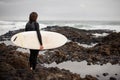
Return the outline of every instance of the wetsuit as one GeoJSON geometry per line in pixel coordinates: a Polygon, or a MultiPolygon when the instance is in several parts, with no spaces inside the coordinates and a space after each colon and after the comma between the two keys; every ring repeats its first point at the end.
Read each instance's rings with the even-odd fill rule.
{"type": "MultiPolygon", "coordinates": [[[[39,29],[39,24],[36,22],[30,22],[32,23],[28,22],[25,27],[25,31],[36,31],[37,35],[40,45],[42,45],[42,41],[41,36],[39,29]]],[[[30,49],[30,55],[29,59],[30,67],[34,68],[32,69],[34,70],[36,66],[37,62],[37,58],[39,51],[40,50],[30,49]]],[[[34,43],[33,42],[33,44],[34,44],[34,43]]]]}

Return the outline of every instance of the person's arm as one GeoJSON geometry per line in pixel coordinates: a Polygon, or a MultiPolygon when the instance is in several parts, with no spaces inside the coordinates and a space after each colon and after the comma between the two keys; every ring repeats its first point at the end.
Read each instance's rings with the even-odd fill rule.
{"type": "Polygon", "coordinates": [[[36,33],[37,31],[37,36],[41,46],[42,46],[42,39],[39,28],[39,24],[37,23],[35,23],[36,33]]]}

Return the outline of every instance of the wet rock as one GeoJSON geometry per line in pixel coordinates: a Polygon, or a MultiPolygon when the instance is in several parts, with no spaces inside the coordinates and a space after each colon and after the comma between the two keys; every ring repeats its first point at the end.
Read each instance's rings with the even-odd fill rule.
{"type": "Polygon", "coordinates": [[[38,68],[40,69],[36,68],[38,69],[36,73],[35,74],[38,72],[40,72],[38,74],[41,79],[44,80],[81,80],[79,79],[83,80],[80,78],[80,75],[71,73],[69,70],[61,69],[60,69],[56,67],[52,68],[54,67],[49,68],[41,67],[38,68]]]}
{"type": "Polygon", "coordinates": [[[99,42],[101,41],[101,37],[96,38],[92,36],[94,35],[91,34],[96,33],[103,33],[103,32],[107,33],[111,33],[113,31],[103,30],[88,30],[78,29],[66,26],[58,27],[60,26],[49,26],[46,28],[44,28],[44,30],[58,32],[64,35],[70,40],[72,40],[72,41],[81,43],[86,44],[94,43],[99,42]]]}
{"type": "Polygon", "coordinates": [[[13,35],[17,33],[25,31],[23,30],[25,29],[20,29],[18,30],[10,31],[0,36],[0,41],[5,41],[10,40],[10,39],[13,35]]]}
{"type": "Polygon", "coordinates": [[[17,69],[16,73],[19,78],[20,76],[21,80],[36,80],[34,76],[33,72],[30,71],[26,69],[17,69]]]}
{"type": "Polygon", "coordinates": [[[26,72],[24,72],[21,74],[27,75],[29,75],[27,74],[31,71],[29,71],[28,62],[27,63],[28,59],[27,61],[28,55],[25,55],[27,54],[20,52],[14,50],[17,49],[13,47],[15,46],[6,46],[6,45],[2,43],[1,45],[0,43],[0,53],[1,51],[0,56],[0,79],[5,80],[31,80],[27,78],[29,77],[25,77],[27,79],[22,78],[24,77],[18,76],[20,75],[18,72],[19,69],[21,69],[25,71],[26,72]]]}
{"type": "Polygon", "coordinates": [[[3,80],[5,79],[6,80],[10,78],[10,77],[14,77],[16,72],[15,68],[8,64],[4,62],[0,62],[0,79],[3,80]]]}
{"type": "Polygon", "coordinates": [[[103,73],[103,76],[108,76],[110,74],[108,73],[103,73]]]}
{"type": "Polygon", "coordinates": [[[109,55],[115,55],[120,56],[120,43],[119,45],[120,41],[120,32],[118,33],[112,33],[102,39],[102,42],[95,46],[96,47],[101,47],[101,51],[103,49],[105,51],[102,51],[104,54],[109,55]]]}
{"type": "Polygon", "coordinates": [[[96,46],[91,48],[85,48],[79,45],[75,42],[69,42],[67,43],[63,46],[59,48],[51,50],[49,50],[43,54],[45,54],[46,55],[42,55],[43,59],[44,60],[40,60],[43,62],[48,63],[56,62],[57,64],[62,62],[70,60],[73,61],[77,61],[79,62],[85,60],[88,62],[88,65],[91,65],[91,63],[96,64],[100,64],[98,65],[102,64],[101,65],[105,64],[109,62],[113,64],[115,64],[120,63],[119,61],[120,59],[119,55],[111,55],[111,53],[109,45],[96,46]]]}
{"type": "Polygon", "coordinates": [[[97,78],[93,77],[90,75],[86,75],[84,79],[87,80],[99,80],[97,78]]]}
{"type": "Polygon", "coordinates": [[[101,77],[98,75],[96,75],[96,77],[101,77]]]}
{"type": "Polygon", "coordinates": [[[117,76],[119,74],[116,73],[115,75],[117,76]]]}
{"type": "Polygon", "coordinates": [[[7,48],[5,44],[3,43],[1,43],[0,46],[0,52],[1,54],[4,53],[7,48]]]}
{"type": "MultiPolygon", "coordinates": [[[[82,34],[84,37],[84,35],[90,33],[88,34],[94,33],[97,31],[92,31],[80,30],[69,27],[61,27],[61,28],[57,26],[53,26],[53,27],[46,28],[45,30],[55,31],[63,34],[67,36],[68,38],[69,39],[73,41],[67,43],[63,46],[57,49],[51,50],[46,53],[50,53],[48,52],[53,51],[53,53],[56,54],[54,51],[57,50],[59,52],[65,53],[63,54],[66,55],[65,59],[64,59],[61,61],[58,60],[58,64],[59,62],[63,62],[63,60],[79,61],[81,61],[86,60],[88,63],[89,66],[92,62],[94,64],[98,64],[102,65],[107,63],[108,62],[113,63],[111,64],[115,64],[120,63],[119,60],[120,60],[119,56],[120,56],[119,46],[120,40],[119,42],[120,38],[119,37],[120,33],[112,33],[109,35],[105,37],[102,37],[100,42],[95,46],[91,48],[85,48],[79,45],[75,42],[79,42],[80,41],[75,41],[69,38],[69,36],[72,38],[74,38],[74,36],[77,36],[82,34]],[[114,56],[116,58],[111,58],[114,56]],[[113,37],[115,38],[110,38],[113,37]],[[107,39],[108,37],[108,41],[107,39]],[[75,34],[77,35],[74,35],[75,34]]],[[[51,61],[53,62],[60,58],[58,56],[57,59],[54,59],[53,55],[51,56],[49,56],[53,58],[49,60],[53,60],[51,61]]],[[[86,41],[83,41],[83,43],[86,42],[90,42],[85,40],[85,38],[82,38],[86,41]]],[[[102,31],[99,32],[99,30],[96,32],[100,33],[102,33],[102,31]]],[[[81,36],[80,38],[77,38],[81,40],[82,40],[81,36]]],[[[90,36],[86,38],[91,38],[90,36]]]]}
{"type": "Polygon", "coordinates": [[[57,64],[62,62],[65,61],[66,57],[67,56],[63,53],[65,52],[59,51],[55,51],[55,56],[54,54],[55,58],[57,58],[57,60],[54,61],[57,63],[57,64]],[[59,58],[60,59],[58,59],[58,58],[59,58]]]}
{"type": "Polygon", "coordinates": [[[110,79],[108,80],[118,80],[114,77],[110,77],[110,79]]]}
{"type": "MultiPolygon", "coordinates": [[[[0,51],[3,53],[0,53],[0,79],[3,80],[87,80],[91,79],[96,80],[94,77],[90,76],[91,77],[86,77],[85,79],[80,77],[80,75],[75,73],[70,72],[69,70],[61,69],[60,69],[56,67],[52,68],[54,67],[48,68],[44,67],[39,64],[38,64],[36,69],[35,71],[31,71],[29,66],[28,64],[28,60],[29,54],[20,52],[13,49],[10,49],[10,46],[6,46],[5,44],[0,44],[0,51]]],[[[58,58],[59,57],[63,59],[58,59],[59,62],[64,61],[65,57],[66,59],[65,53],[60,52],[58,51],[54,51],[54,54],[49,55],[51,56],[54,55],[54,56],[58,58]]],[[[39,57],[44,59],[44,57],[41,56],[39,57]]]]}
{"type": "MultiPolygon", "coordinates": [[[[40,59],[39,62],[42,63],[46,63],[51,64],[49,63],[55,62],[58,64],[68,60],[74,61],[78,61],[79,62],[85,60],[88,62],[88,65],[97,64],[101,65],[105,64],[109,62],[113,64],[120,64],[120,33],[112,33],[109,30],[108,32],[105,30],[106,31],[96,30],[81,30],[74,28],[68,27],[64,27],[52,26],[54,27],[49,27],[43,30],[46,30],[58,32],[65,35],[67,38],[71,40],[71,41],[67,43],[63,46],[56,49],[48,50],[46,51],[44,55],[40,55],[39,58],[40,59]],[[92,34],[97,32],[98,33],[102,33],[104,32],[109,33],[111,33],[111,34],[105,37],[101,37],[95,38],[92,34]],[[77,44],[79,43],[83,43],[88,44],[95,43],[97,42],[99,43],[95,46],[90,48],[86,48],[79,45],[77,44]]],[[[23,52],[16,51],[17,47],[13,46],[7,46],[3,43],[1,44],[0,45],[0,61],[2,61],[9,65],[11,65],[17,72],[17,76],[14,76],[14,79],[22,80],[40,80],[38,79],[45,80],[49,79],[47,80],[53,79],[57,80],[61,79],[64,80],[64,79],[68,80],[72,80],[76,79],[81,80],[94,80],[96,79],[91,76],[86,76],[86,78],[80,78],[80,76],[76,74],[74,74],[70,72],[65,70],[61,70],[57,68],[47,68],[40,66],[39,67],[35,73],[34,71],[34,73],[29,70],[28,60],[29,56],[29,54],[21,53],[23,52]],[[23,75],[20,73],[24,72],[25,74],[23,75]],[[22,78],[20,77],[21,75],[22,77],[22,78]],[[31,76],[31,79],[29,78],[31,76]],[[30,76],[28,77],[25,76],[30,76]],[[24,70],[21,70],[22,69],[24,70]]],[[[8,34],[4,34],[6,35],[0,37],[0,39],[4,40],[8,39],[9,40],[12,35],[18,32],[19,32],[19,30],[17,31],[9,32],[8,34]]],[[[12,77],[11,79],[13,79],[12,77]]]]}
{"type": "MultiPolygon", "coordinates": [[[[120,47],[119,49],[120,43],[119,45],[120,41],[120,38],[119,40],[120,33],[112,33],[112,31],[104,30],[83,30],[70,27],[66,26],[62,27],[56,26],[53,26],[49,27],[43,29],[45,30],[58,32],[65,35],[67,38],[71,40],[72,41],[65,44],[65,45],[61,47],[54,50],[49,50],[47,51],[45,56],[40,56],[43,58],[39,60],[41,61],[39,62],[44,63],[44,62],[47,63],[51,63],[55,61],[57,63],[58,63],[69,60],[74,61],[80,61],[78,62],[85,60],[87,60],[88,64],[92,64],[90,63],[97,64],[104,64],[108,62],[112,62],[110,63],[115,64],[120,63],[119,61],[120,51],[120,47]],[[83,43],[87,44],[94,43],[97,42],[99,43],[95,46],[91,48],[85,48],[77,44],[79,43],[83,43]],[[96,33],[103,33],[103,32],[107,33],[111,33],[111,34],[105,37],[100,37],[96,38],[91,34],[96,33]],[[116,56],[116,60],[115,58],[113,59],[111,58],[114,54],[116,56]],[[47,53],[51,53],[52,54],[47,54],[47,53]],[[109,57],[110,55],[111,57],[109,57]],[[58,52],[55,52],[56,51],[58,52]],[[48,59],[45,59],[46,58],[48,59]]],[[[20,29],[22,30],[11,31],[5,34],[4,36],[9,36],[9,38],[14,34],[19,32],[24,31],[24,29],[20,29]]],[[[16,48],[11,48],[11,46],[10,45],[10,49],[14,49],[16,48]]]]}

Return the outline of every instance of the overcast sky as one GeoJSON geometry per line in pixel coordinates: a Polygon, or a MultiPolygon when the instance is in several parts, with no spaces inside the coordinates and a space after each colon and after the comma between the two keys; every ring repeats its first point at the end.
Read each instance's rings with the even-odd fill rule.
{"type": "Polygon", "coordinates": [[[30,12],[35,11],[39,14],[39,20],[120,20],[120,0],[0,0],[0,20],[17,20],[21,19],[23,20],[27,20],[30,12]]]}

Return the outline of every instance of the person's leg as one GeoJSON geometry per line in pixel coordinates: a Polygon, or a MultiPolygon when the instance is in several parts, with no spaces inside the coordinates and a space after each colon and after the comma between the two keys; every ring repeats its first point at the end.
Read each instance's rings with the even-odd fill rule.
{"type": "Polygon", "coordinates": [[[33,62],[33,71],[36,67],[37,63],[37,57],[39,53],[39,50],[35,50],[34,53],[35,51],[33,62]]]}
{"type": "Polygon", "coordinates": [[[29,60],[30,64],[30,68],[31,66],[33,70],[35,69],[37,62],[37,58],[39,51],[40,50],[30,50],[30,56],[29,60]]]}
{"type": "Polygon", "coordinates": [[[29,60],[30,68],[34,69],[33,68],[33,63],[34,55],[34,51],[30,49],[30,55],[29,60]]]}

